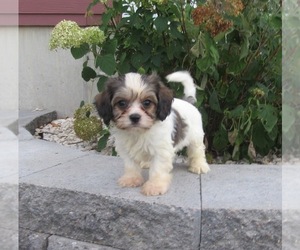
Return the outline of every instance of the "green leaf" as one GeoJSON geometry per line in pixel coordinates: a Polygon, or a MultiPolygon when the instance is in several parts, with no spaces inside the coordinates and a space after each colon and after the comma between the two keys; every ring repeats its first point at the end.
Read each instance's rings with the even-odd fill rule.
{"type": "Polygon", "coordinates": [[[235,57],[237,58],[231,58],[231,60],[229,62],[228,69],[227,67],[227,72],[228,74],[237,75],[245,68],[246,64],[243,60],[241,61],[240,62],[239,57],[235,57]]]}
{"type": "Polygon", "coordinates": [[[232,159],[234,160],[238,160],[240,157],[240,147],[243,141],[243,138],[239,132],[236,136],[234,143],[234,147],[232,155],[232,159]]]}
{"type": "Polygon", "coordinates": [[[133,55],[131,59],[131,62],[133,66],[136,70],[140,68],[142,66],[143,60],[143,55],[138,53],[134,55],[133,55]]]}
{"type": "Polygon", "coordinates": [[[173,37],[177,39],[182,40],[184,39],[184,35],[178,30],[178,23],[176,22],[171,22],[170,27],[170,33],[173,37]]]}
{"type": "Polygon", "coordinates": [[[141,24],[141,17],[140,19],[139,14],[135,13],[131,14],[129,18],[130,22],[131,25],[138,29],[140,28],[141,24]]]}
{"type": "Polygon", "coordinates": [[[97,147],[97,151],[101,152],[102,150],[106,148],[108,139],[110,135],[107,131],[106,133],[104,133],[98,141],[97,147]]]}
{"type": "Polygon", "coordinates": [[[109,25],[110,21],[113,16],[113,12],[112,9],[109,9],[101,15],[101,26],[102,30],[104,27],[104,29],[109,25]]]}
{"type": "Polygon", "coordinates": [[[88,65],[88,59],[89,61],[88,57],[87,60],[83,63],[83,67],[87,67],[88,65]]]}
{"type": "Polygon", "coordinates": [[[97,57],[96,62],[96,66],[100,68],[103,72],[110,76],[111,75],[113,75],[116,70],[116,62],[114,56],[115,55],[110,54],[106,54],[108,55],[105,55],[97,57]]]}
{"type": "Polygon", "coordinates": [[[249,47],[250,43],[248,38],[246,37],[244,37],[241,47],[241,51],[239,59],[241,60],[242,59],[246,57],[247,57],[247,56],[249,52],[249,47]]]}
{"type": "Polygon", "coordinates": [[[249,120],[245,123],[246,126],[244,130],[244,135],[248,135],[246,134],[250,131],[252,124],[251,119],[247,119],[249,120]]]}
{"type": "Polygon", "coordinates": [[[155,19],[154,24],[158,32],[165,32],[163,31],[167,30],[168,26],[168,18],[161,16],[159,16],[155,19]]]}
{"type": "Polygon", "coordinates": [[[82,71],[82,75],[81,73],[83,79],[87,82],[92,79],[94,79],[97,75],[95,71],[90,67],[86,66],[88,67],[84,67],[82,71]]]}
{"type": "Polygon", "coordinates": [[[97,88],[99,92],[102,92],[103,91],[105,86],[105,82],[106,82],[108,78],[105,76],[100,76],[98,81],[97,84],[97,88]]]}
{"type": "Polygon", "coordinates": [[[213,60],[213,61],[216,65],[219,61],[219,55],[218,51],[215,46],[210,46],[210,50],[208,51],[210,51],[210,55],[213,60]]]}
{"type": "Polygon", "coordinates": [[[205,73],[202,78],[200,87],[203,91],[206,87],[206,85],[208,81],[208,75],[205,73]]]}
{"type": "Polygon", "coordinates": [[[200,48],[201,50],[200,43],[197,41],[196,41],[192,48],[190,50],[193,55],[198,58],[200,55],[200,48]]]}
{"type": "Polygon", "coordinates": [[[276,124],[277,124],[278,119],[277,114],[277,109],[274,107],[268,104],[260,104],[258,108],[258,118],[261,119],[263,125],[267,132],[271,132],[276,124]]]}
{"type": "Polygon", "coordinates": [[[238,160],[240,155],[240,144],[235,144],[232,155],[232,159],[234,160],[238,160]]]}
{"type": "Polygon", "coordinates": [[[238,105],[236,108],[231,111],[229,111],[229,118],[239,118],[242,114],[244,110],[244,107],[242,105],[238,105]]]}
{"type": "Polygon", "coordinates": [[[111,39],[113,40],[109,40],[103,45],[102,50],[102,52],[106,54],[115,54],[117,46],[117,40],[115,39],[111,39]]]}
{"type": "Polygon", "coordinates": [[[206,56],[207,57],[202,58],[198,58],[196,61],[196,64],[199,69],[203,72],[207,71],[209,68],[210,67],[212,66],[212,62],[211,58],[206,56]]]}
{"type": "Polygon", "coordinates": [[[158,53],[157,55],[154,55],[151,59],[152,63],[157,67],[160,67],[161,63],[161,57],[158,53]]]}
{"type": "Polygon", "coordinates": [[[209,104],[212,110],[213,110],[219,113],[222,113],[219,102],[217,92],[214,90],[209,99],[209,104]]]}
{"type": "Polygon", "coordinates": [[[280,16],[272,16],[271,20],[270,21],[271,25],[275,28],[277,29],[281,29],[282,27],[282,20],[280,16]]]}
{"type": "Polygon", "coordinates": [[[78,48],[72,47],[70,51],[71,51],[71,53],[74,58],[75,59],[79,59],[86,55],[90,50],[90,49],[89,45],[85,43],[86,44],[83,44],[79,47],[78,48]]]}
{"type": "Polygon", "coordinates": [[[130,70],[130,63],[126,60],[124,61],[123,62],[118,64],[118,69],[119,73],[124,74],[128,73],[130,70]]]}
{"type": "Polygon", "coordinates": [[[174,15],[175,13],[175,16],[179,19],[181,19],[181,13],[177,5],[176,4],[172,4],[172,2],[171,2],[169,7],[170,7],[171,10],[174,15]]]}
{"type": "Polygon", "coordinates": [[[253,127],[252,140],[257,151],[259,153],[263,155],[267,154],[272,146],[272,140],[271,142],[265,130],[263,124],[262,126],[261,122],[257,122],[253,127]]]}
{"type": "Polygon", "coordinates": [[[213,140],[213,144],[214,148],[218,151],[223,151],[227,146],[228,145],[227,132],[223,126],[221,126],[221,128],[216,132],[214,137],[213,140]]]}

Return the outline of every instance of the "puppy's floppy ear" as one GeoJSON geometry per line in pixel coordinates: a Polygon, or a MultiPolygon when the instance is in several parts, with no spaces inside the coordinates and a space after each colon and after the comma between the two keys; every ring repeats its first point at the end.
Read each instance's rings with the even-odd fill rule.
{"type": "Polygon", "coordinates": [[[110,121],[113,117],[113,112],[111,104],[110,95],[108,91],[106,90],[96,95],[94,103],[98,112],[99,116],[103,119],[104,123],[108,126],[110,122],[110,121]]]}
{"type": "Polygon", "coordinates": [[[156,73],[152,73],[152,74],[147,76],[146,74],[144,77],[144,81],[151,85],[156,89],[156,93],[158,101],[156,113],[157,118],[162,121],[166,119],[166,117],[170,114],[171,110],[171,107],[173,99],[173,92],[163,84],[160,78],[156,73]]]}
{"type": "Polygon", "coordinates": [[[161,83],[160,82],[158,89],[157,98],[158,96],[158,102],[156,114],[157,114],[157,118],[162,121],[166,119],[166,117],[170,114],[171,110],[171,106],[173,101],[173,91],[168,88],[161,83]]]}

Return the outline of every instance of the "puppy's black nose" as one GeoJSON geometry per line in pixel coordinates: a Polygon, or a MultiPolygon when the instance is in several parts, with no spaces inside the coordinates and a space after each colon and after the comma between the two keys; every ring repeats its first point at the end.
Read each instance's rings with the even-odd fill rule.
{"type": "Polygon", "coordinates": [[[138,123],[141,117],[141,115],[136,113],[135,114],[131,114],[129,117],[133,124],[134,122],[134,124],[138,123]]]}

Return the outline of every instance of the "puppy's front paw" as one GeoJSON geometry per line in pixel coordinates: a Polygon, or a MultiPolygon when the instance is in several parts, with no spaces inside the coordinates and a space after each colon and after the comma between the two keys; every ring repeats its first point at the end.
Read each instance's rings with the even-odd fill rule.
{"type": "Polygon", "coordinates": [[[147,196],[154,196],[161,195],[167,192],[168,188],[169,188],[169,184],[167,183],[148,181],[143,185],[141,192],[143,192],[141,193],[147,196]]]}
{"type": "Polygon", "coordinates": [[[209,165],[205,162],[206,163],[202,163],[202,164],[197,166],[193,166],[189,167],[189,169],[188,170],[193,173],[200,174],[204,174],[208,172],[209,171],[210,171],[209,165]]]}
{"type": "Polygon", "coordinates": [[[124,175],[118,180],[118,184],[122,187],[136,187],[141,186],[144,182],[144,180],[142,176],[140,175],[134,175],[136,176],[130,175],[124,175]]]}

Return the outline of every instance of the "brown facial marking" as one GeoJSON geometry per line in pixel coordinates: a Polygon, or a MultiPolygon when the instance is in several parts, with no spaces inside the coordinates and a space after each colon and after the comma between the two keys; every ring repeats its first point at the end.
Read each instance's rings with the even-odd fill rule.
{"type": "Polygon", "coordinates": [[[185,135],[185,129],[187,125],[182,118],[178,112],[174,108],[173,110],[176,116],[174,125],[174,129],[172,135],[173,143],[175,147],[180,141],[184,139],[185,135]]]}
{"type": "Polygon", "coordinates": [[[155,91],[157,100],[156,112],[156,116],[159,120],[163,121],[169,115],[171,111],[171,107],[173,99],[173,92],[163,84],[160,78],[157,74],[154,73],[150,75],[146,75],[142,76],[142,79],[155,91]]]}
{"type": "Polygon", "coordinates": [[[113,118],[113,108],[111,104],[111,101],[115,92],[119,89],[124,87],[124,77],[120,76],[122,77],[114,77],[110,78],[107,80],[105,90],[97,95],[96,95],[94,103],[96,107],[100,117],[101,117],[106,125],[109,125],[110,122],[113,118]]]}

